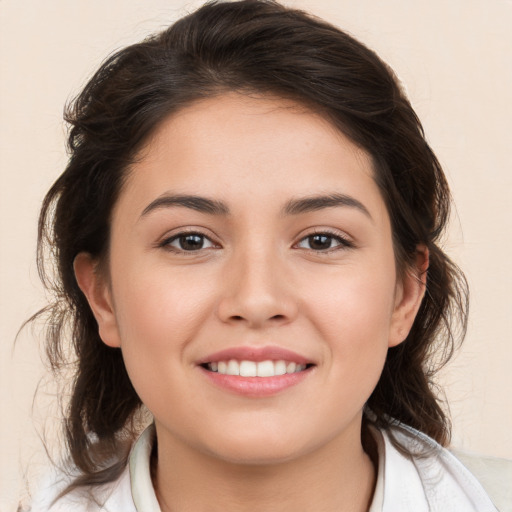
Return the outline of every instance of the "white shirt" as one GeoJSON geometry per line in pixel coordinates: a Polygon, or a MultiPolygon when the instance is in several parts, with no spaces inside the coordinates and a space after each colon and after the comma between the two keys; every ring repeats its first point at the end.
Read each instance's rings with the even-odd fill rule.
{"type": "MultiPolygon", "coordinates": [[[[373,431],[378,447],[379,464],[375,492],[369,512],[498,512],[496,508],[478,481],[455,456],[427,436],[409,427],[399,426],[387,431],[373,431]],[[415,455],[404,455],[391,443],[390,434],[407,450],[415,455]]],[[[33,502],[30,512],[161,512],[152,484],[150,472],[150,457],[155,435],[154,426],[146,429],[134,445],[130,457],[128,467],[116,481],[96,489],[92,493],[88,490],[75,490],[51,504],[54,499],[70,481],[61,476],[50,480],[33,502]]]]}

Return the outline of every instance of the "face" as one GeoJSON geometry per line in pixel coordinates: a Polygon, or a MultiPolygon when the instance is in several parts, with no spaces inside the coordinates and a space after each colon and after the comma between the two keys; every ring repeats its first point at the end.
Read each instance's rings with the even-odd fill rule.
{"type": "Polygon", "coordinates": [[[322,118],[298,105],[283,100],[230,94],[196,103],[168,119],[158,129],[132,168],[113,213],[108,280],[93,273],[93,262],[82,254],[75,263],[76,275],[94,310],[104,343],[121,348],[128,372],[139,397],[154,415],[160,443],[180,443],[198,452],[234,462],[257,463],[288,460],[330,446],[359,443],[362,408],[379,379],[388,347],[405,339],[422,296],[416,278],[397,282],[389,216],[374,178],[371,158],[322,118]]]}

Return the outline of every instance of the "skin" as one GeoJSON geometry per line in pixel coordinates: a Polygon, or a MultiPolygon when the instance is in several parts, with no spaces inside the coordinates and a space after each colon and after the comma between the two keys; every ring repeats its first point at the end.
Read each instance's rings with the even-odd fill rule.
{"type": "Polygon", "coordinates": [[[324,119],[297,104],[270,97],[248,97],[232,93],[198,102],[167,119],[156,131],[132,168],[113,212],[108,276],[95,272],[96,262],[85,253],[75,259],[75,273],[98,321],[100,335],[107,346],[120,347],[133,385],[155,418],[158,441],[158,462],[154,484],[163,511],[270,510],[365,511],[371,502],[375,478],[374,467],[361,444],[362,409],[378,380],[389,348],[406,338],[423,297],[424,282],[420,277],[428,264],[426,249],[418,248],[417,267],[397,279],[389,216],[376,183],[371,158],[324,119]],[[212,385],[196,362],[215,351],[238,346],[258,347],[270,345],[295,351],[315,364],[300,383],[268,397],[241,396],[212,385]],[[143,213],[151,203],[168,194],[195,195],[222,202],[230,213],[212,214],[182,206],[161,204],[143,213]],[[282,212],[289,200],[335,194],[347,195],[365,208],[339,205],[291,214],[282,212]],[[180,239],[172,238],[186,230],[206,236],[202,250],[179,251],[180,239]],[[326,249],[311,245],[314,233],[327,233],[326,249]]]}

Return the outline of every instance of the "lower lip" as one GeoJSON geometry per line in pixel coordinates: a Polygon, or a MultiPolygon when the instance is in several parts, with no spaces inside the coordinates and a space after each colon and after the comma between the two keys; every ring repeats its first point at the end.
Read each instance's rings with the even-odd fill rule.
{"type": "Polygon", "coordinates": [[[233,375],[226,375],[204,369],[206,368],[198,367],[213,384],[225,390],[241,395],[253,397],[264,397],[274,395],[298,384],[310,374],[312,367],[296,373],[270,377],[244,377],[233,375]]]}

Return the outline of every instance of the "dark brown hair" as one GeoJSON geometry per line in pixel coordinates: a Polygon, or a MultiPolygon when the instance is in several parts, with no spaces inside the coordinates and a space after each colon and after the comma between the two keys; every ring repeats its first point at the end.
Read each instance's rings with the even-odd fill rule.
{"type": "Polygon", "coordinates": [[[391,220],[397,267],[403,273],[413,262],[418,244],[426,244],[430,257],[425,297],[407,341],[389,350],[381,379],[367,403],[374,423],[383,428],[396,421],[415,427],[444,444],[449,440],[449,425],[434,387],[433,374],[451,356],[457,325],[463,335],[466,323],[467,292],[463,276],[438,245],[449,215],[450,196],[445,176],[423,133],[420,122],[392,72],[375,53],[344,32],[316,18],[268,0],[247,0],[226,3],[210,2],[162,32],[116,53],[102,65],[64,115],[71,127],[69,135],[70,162],[45,197],[39,223],[39,263],[43,281],[56,292],[56,300],[48,309],[47,352],[55,371],[68,364],[68,348],[71,343],[76,368],[65,426],[69,453],[82,476],[76,482],[77,486],[114,480],[127,462],[123,441],[134,439],[134,419],[142,404],[127,375],[120,350],[106,346],[99,337],[97,323],[74,277],[73,260],[83,250],[102,262],[108,255],[110,217],[130,164],[162,119],[197,100],[231,91],[266,94],[294,100],[323,115],[373,157],[376,181],[385,200],[391,220]],[[45,258],[49,253],[57,271],[53,281],[45,270],[45,258]]]}

